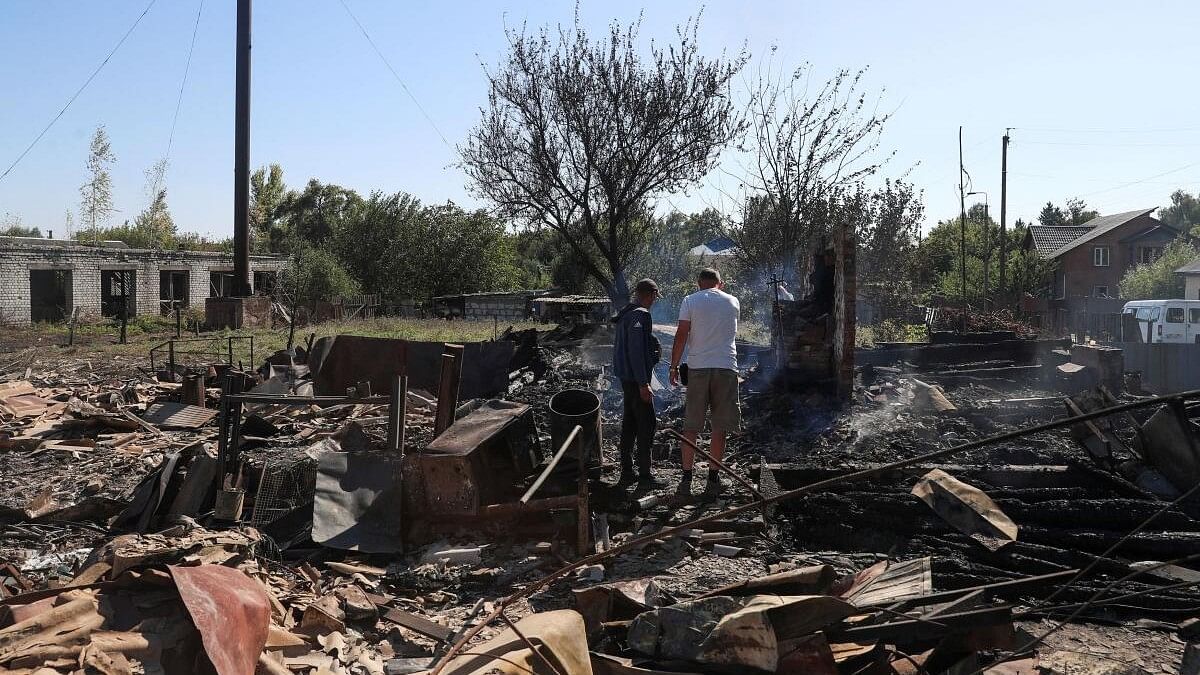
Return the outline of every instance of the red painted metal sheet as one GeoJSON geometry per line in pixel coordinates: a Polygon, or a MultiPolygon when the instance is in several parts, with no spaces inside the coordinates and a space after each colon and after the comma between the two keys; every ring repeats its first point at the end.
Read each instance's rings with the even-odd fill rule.
{"type": "Polygon", "coordinates": [[[262,586],[239,570],[215,565],[202,565],[192,567],[168,566],[182,600],[201,635],[203,646],[218,675],[253,675],[268,636],[270,617],[270,602],[262,586]]]}

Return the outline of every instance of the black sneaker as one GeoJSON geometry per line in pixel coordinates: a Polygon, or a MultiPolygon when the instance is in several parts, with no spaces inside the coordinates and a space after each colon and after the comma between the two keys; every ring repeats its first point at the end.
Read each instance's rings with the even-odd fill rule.
{"type": "Polygon", "coordinates": [[[681,479],[676,488],[676,494],[680,496],[689,496],[692,494],[691,487],[691,477],[689,473],[683,478],[681,479]]]}
{"type": "Polygon", "coordinates": [[[711,494],[719,494],[724,486],[717,475],[710,475],[707,480],[707,483],[705,491],[711,494]]]}
{"type": "Polygon", "coordinates": [[[641,491],[647,491],[664,487],[667,486],[665,482],[649,474],[644,474],[638,478],[637,488],[641,491]]]}

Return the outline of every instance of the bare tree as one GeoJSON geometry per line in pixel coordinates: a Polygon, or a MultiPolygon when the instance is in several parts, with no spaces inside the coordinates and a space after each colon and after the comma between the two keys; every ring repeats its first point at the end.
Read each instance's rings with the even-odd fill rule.
{"type": "Polygon", "coordinates": [[[99,240],[99,228],[107,223],[108,219],[115,210],[113,206],[111,177],[108,169],[116,159],[104,126],[100,125],[96,129],[90,144],[87,162],[88,180],[80,188],[81,199],[80,218],[88,226],[93,242],[99,240]]]}
{"type": "Polygon", "coordinates": [[[838,190],[852,186],[877,172],[882,163],[876,156],[880,133],[890,115],[874,112],[859,87],[865,71],[841,70],[814,92],[809,91],[809,73],[802,67],[787,75],[768,66],[749,87],[747,121],[750,128],[740,148],[749,158],[742,180],[746,193],[742,226],[736,234],[744,264],[788,277],[803,274],[807,261],[804,254],[829,232],[829,205],[839,200],[838,190]]]}
{"type": "Polygon", "coordinates": [[[489,72],[489,102],[460,152],[473,192],[492,201],[503,215],[533,227],[549,226],[566,241],[587,273],[601,283],[611,298],[620,303],[629,297],[625,266],[646,237],[651,199],[685,189],[710,171],[722,149],[740,134],[743,124],[729,94],[730,82],[747,61],[744,51],[733,57],[706,58],[697,51],[697,22],[691,21],[677,30],[676,40],[663,48],[652,43],[647,51],[638,46],[640,20],[627,27],[612,23],[608,36],[592,41],[577,18],[573,27],[527,34],[525,30],[507,32],[510,53],[497,72],[489,72]]]}

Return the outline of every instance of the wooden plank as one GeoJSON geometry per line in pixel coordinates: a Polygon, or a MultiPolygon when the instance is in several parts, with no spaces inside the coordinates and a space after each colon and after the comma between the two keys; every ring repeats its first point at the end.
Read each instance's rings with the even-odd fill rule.
{"type": "Polygon", "coordinates": [[[201,407],[171,402],[151,404],[141,418],[146,422],[162,429],[196,429],[206,424],[218,415],[218,411],[201,407]]]}
{"type": "Polygon", "coordinates": [[[464,345],[446,344],[444,349],[439,380],[438,402],[435,420],[434,434],[435,438],[452,425],[459,398],[460,386],[465,349],[464,345]]]}
{"type": "Polygon", "coordinates": [[[436,623],[419,615],[396,608],[388,608],[382,614],[382,618],[427,637],[442,642],[447,642],[455,633],[449,628],[436,623]]]}

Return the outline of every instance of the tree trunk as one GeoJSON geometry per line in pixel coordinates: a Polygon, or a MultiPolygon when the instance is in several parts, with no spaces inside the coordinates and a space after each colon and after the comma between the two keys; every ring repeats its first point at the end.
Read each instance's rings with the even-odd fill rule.
{"type": "Polygon", "coordinates": [[[624,270],[617,268],[614,272],[612,280],[604,282],[604,287],[615,309],[619,309],[629,302],[631,293],[625,274],[624,270]]]}

